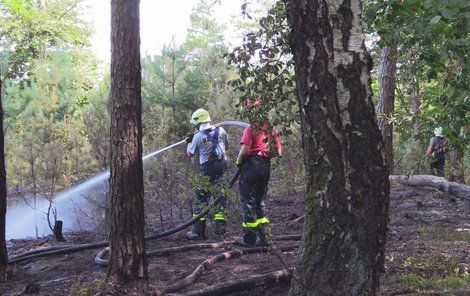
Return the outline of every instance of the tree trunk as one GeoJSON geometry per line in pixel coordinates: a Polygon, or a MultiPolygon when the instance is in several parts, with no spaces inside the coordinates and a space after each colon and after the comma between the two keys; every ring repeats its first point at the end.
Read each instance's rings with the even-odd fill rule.
{"type": "Polygon", "coordinates": [[[6,174],[5,165],[4,142],[3,124],[3,120],[2,93],[2,80],[0,77],[0,282],[5,282],[7,279],[8,263],[8,259],[6,243],[5,236],[6,232],[5,231],[6,224],[5,224],[7,204],[7,193],[6,174]]]}
{"type": "Polygon", "coordinates": [[[142,156],[141,88],[140,42],[139,29],[139,0],[111,0],[111,7],[112,23],[111,30],[111,81],[110,104],[111,125],[110,132],[111,141],[110,152],[110,240],[111,255],[108,275],[115,275],[119,283],[133,282],[139,279],[148,280],[144,238],[144,199],[142,156]]]}
{"type": "Polygon", "coordinates": [[[378,289],[379,272],[383,270],[384,250],[388,217],[389,191],[388,171],[382,155],[382,138],[376,122],[370,82],[371,59],[365,48],[361,19],[361,5],[359,0],[344,1],[340,6],[333,1],[306,0],[286,1],[288,18],[291,29],[291,46],[294,58],[298,104],[300,108],[305,160],[307,189],[306,196],[306,215],[303,238],[289,295],[374,295],[378,289]]]}
{"type": "Polygon", "coordinates": [[[464,159],[464,152],[462,147],[457,147],[451,151],[450,154],[450,166],[449,181],[465,184],[465,180],[464,159]]]}
{"type": "Polygon", "coordinates": [[[384,156],[387,166],[392,174],[394,167],[393,142],[393,124],[391,120],[394,112],[395,87],[396,79],[396,70],[397,58],[396,45],[386,46],[382,49],[381,61],[381,71],[379,79],[379,88],[377,112],[378,127],[381,131],[384,142],[384,156]]]}
{"type": "Polygon", "coordinates": [[[64,238],[62,228],[63,230],[63,221],[59,220],[56,220],[54,226],[53,233],[55,237],[55,240],[59,242],[66,242],[66,239],[64,238]]]}
{"type": "Polygon", "coordinates": [[[415,171],[420,172],[422,171],[421,164],[421,159],[424,154],[422,141],[420,133],[421,122],[420,117],[421,101],[419,97],[419,82],[414,81],[414,77],[410,77],[410,91],[409,89],[411,107],[413,128],[412,139],[411,157],[410,161],[415,169],[415,171]]]}

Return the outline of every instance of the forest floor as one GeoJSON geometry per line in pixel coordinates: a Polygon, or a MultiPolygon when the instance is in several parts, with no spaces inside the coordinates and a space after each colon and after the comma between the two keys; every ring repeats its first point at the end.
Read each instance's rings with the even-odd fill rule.
{"type": "MultiPolygon", "coordinates": [[[[428,187],[413,187],[392,183],[389,230],[386,251],[385,272],[382,277],[380,295],[397,295],[413,293],[431,293],[431,291],[454,291],[446,295],[465,295],[470,289],[470,233],[470,204],[453,196],[428,187]]],[[[27,291],[33,292],[37,290],[40,295],[95,295],[105,288],[106,267],[98,266],[93,262],[97,249],[68,255],[40,258],[14,266],[11,275],[11,280],[0,286],[0,294],[5,295],[19,295],[27,291]]],[[[297,250],[290,252],[284,252],[279,257],[279,252],[245,255],[238,258],[224,260],[210,267],[197,282],[180,291],[180,293],[200,289],[227,281],[266,273],[294,265],[297,250]]],[[[170,284],[188,275],[206,259],[235,247],[230,245],[225,248],[190,251],[149,258],[149,280],[152,287],[157,289],[170,284]]],[[[302,223],[289,223],[303,214],[302,193],[279,197],[271,197],[265,202],[274,235],[293,234],[300,234],[302,230],[302,223]]],[[[10,257],[34,249],[54,245],[52,237],[33,240],[11,240],[9,249],[10,257]]],[[[147,243],[147,249],[152,250],[195,243],[186,240],[183,232],[172,236],[147,243]]],[[[238,293],[233,295],[287,295],[289,282],[281,282],[271,286],[238,293]]],[[[101,241],[106,238],[90,233],[65,233],[68,244],[87,243],[101,241]]],[[[241,232],[239,220],[229,222],[229,232],[224,238],[213,235],[210,220],[208,227],[209,242],[232,240],[241,232]]],[[[299,245],[297,241],[276,242],[276,246],[299,245]]]]}

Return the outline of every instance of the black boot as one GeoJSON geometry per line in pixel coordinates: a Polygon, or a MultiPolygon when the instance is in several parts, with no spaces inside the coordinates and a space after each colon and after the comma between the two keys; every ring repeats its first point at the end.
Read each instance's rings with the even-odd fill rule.
{"type": "Polygon", "coordinates": [[[203,221],[199,221],[194,224],[192,230],[188,231],[186,235],[187,238],[191,240],[201,240],[206,239],[205,232],[206,225],[205,220],[203,221]]]}
{"type": "Polygon", "coordinates": [[[220,220],[216,220],[215,222],[214,229],[214,233],[217,235],[224,235],[226,232],[226,221],[220,220]]]}
{"type": "Polygon", "coordinates": [[[254,229],[244,228],[243,229],[243,238],[239,241],[237,239],[236,245],[238,241],[240,244],[238,245],[253,246],[254,246],[256,242],[256,233],[254,229]]]}
{"type": "Polygon", "coordinates": [[[257,234],[256,245],[263,246],[267,246],[270,244],[268,239],[270,235],[269,223],[264,223],[262,224],[260,224],[257,228],[257,234]]]}

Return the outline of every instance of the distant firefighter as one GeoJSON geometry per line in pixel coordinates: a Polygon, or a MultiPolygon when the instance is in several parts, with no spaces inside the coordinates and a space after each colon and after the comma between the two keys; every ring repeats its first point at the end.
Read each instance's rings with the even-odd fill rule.
{"type": "Polygon", "coordinates": [[[437,127],[434,131],[435,136],[431,138],[429,148],[428,146],[427,153],[431,155],[430,162],[430,174],[435,175],[442,177],[444,176],[445,152],[447,141],[443,135],[443,131],[442,127],[437,127]]]}

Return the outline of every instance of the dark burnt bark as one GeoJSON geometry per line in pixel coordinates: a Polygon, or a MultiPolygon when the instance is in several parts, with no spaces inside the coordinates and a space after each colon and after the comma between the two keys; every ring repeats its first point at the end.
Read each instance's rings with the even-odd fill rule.
{"type": "Polygon", "coordinates": [[[7,279],[8,263],[8,259],[5,236],[5,231],[6,223],[5,225],[7,202],[7,189],[6,178],[5,161],[4,144],[3,121],[4,116],[2,102],[2,78],[0,78],[0,282],[5,282],[7,279]]]}
{"type": "Polygon", "coordinates": [[[291,46],[295,64],[298,104],[300,108],[306,171],[307,175],[306,214],[301,250],[296,263],[295,275],[291,285],[290,295],[374,295],[378,288],[379,272],[383,271],[384,248],[388,218],[389,188],[388,171],[382,155],[382,138],[376,122],[370,82],[371,59],[365,48],[361,20],[361,5],[359,0],[347,0],[340,4],[318,0],[286,1],[288,6],[287,14],[291,31],[291,46]]]}
{"type": "Polygon", "coordinates": [[[392,174],[394,166],[393,141],[393,124],[391,120],[394,112],[395,87],[396,81],[396,70],[397,56],[395,44],[390,46],[386,46],[382,49],[381,62],[381,70],[379,80],[379,89],[377,111],[377,119],[379,128],[381,131],[384,143],[384,158],[387,166],[392,174]]]}
{"type": "Polygon", "coordinates": [[[55,240],[59,242],[66,242],[66,240],[63,235],[63,221],[59,220],[56,220],[54,226],[53,232],[55,237],[55,240]]]}
{"type": "Polygon", "coordinates": [[[111,137],[110,156],[110,241],[111,254],[108,275],[115,275],[119,282],[134,281],[138,279],[147,280],[147,261],[145,252],[144,233],[144,199],[142,156],[141,88],[140,42],[139,29],[139,0],[111,0],[111,81],[110,104],[111,125],[110,132],[111,137]]]}

